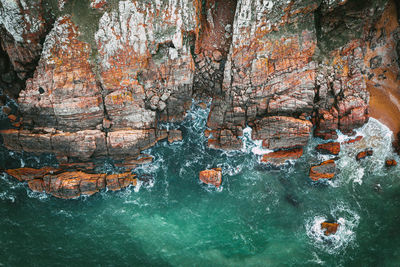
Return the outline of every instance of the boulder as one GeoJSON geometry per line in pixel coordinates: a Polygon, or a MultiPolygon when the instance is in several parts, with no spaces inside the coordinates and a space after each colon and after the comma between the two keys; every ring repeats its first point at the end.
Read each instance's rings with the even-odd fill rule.
{"type": "Polygon", "coordinates": [[[322,222],[321,225],[321,229],[323,230],[325,229],[324,233],[327,237],[328,236],[332,234],[334,234],[336,233],[339,226],[339,224],[338,223],[322,222]]]}
{"type": "Polygon", "coordinates": [[[328,142],[330,143],[319,144],[316,148],[317,151],[323,154],[325,154],[338,155],[340,152],[340,143],[336,142],[328,142]]]}
{"type": "Polygon", "coordinates": [[[355,137],[357,138],[351,139],[347,141],[342,142],[342,144],[351,144],[359,141],[363,139],[363,138],[364,137],[360,136],[355,137]]]}
{"type": "Polygon", "coordinates": [[[262,162],[267,163],[273,164],[278,166],[284,164],[286,161],[291,160],[295,160],[299,158],[303,155],[303,148],[294,148],[296,149],[286,150],[281,150],[273,152],[266,154],[264,154],[261,160],[262,162]]]}
{"type": "Polygon", "coordinates": [[[366,158],[367,156],[371,156],[373,155],[373,151],[369,149],[358,153],[356,157],[357,160],[360,160],[366,158]]]}
{"type": "Polygon", "coordinates": [[[388,167],[397,166],[397,161],[393,159],[388,159],[385,161],[385,165],[388,167]]]}
{"type": "Polygon", "coordinates": [[[201,171],[199,175],[199,179],[204,183],[213,185],[217,187],[218,187],[221,185],[222,181],[222,169],[220,168],[216,168],[209,170],[205,170],[201,171]]]}
{"type": "Polygon", "coordinates": [[[310,170],[309,176],[313,181],[317,181],[320,179],[331,179],[335,176],[336,166],[334,160],[327,160],[318,165],[312,166],[310,170]]]}

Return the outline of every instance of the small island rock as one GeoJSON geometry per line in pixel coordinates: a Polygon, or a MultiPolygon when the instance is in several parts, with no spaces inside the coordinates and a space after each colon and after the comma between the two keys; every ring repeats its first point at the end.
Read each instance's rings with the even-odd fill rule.
{"type": "Polygon", "coordinates": [[[322,222],[321,225],[321,229],[325,230],[324,234],[327,236],[332,235],[330,234],[334,234],[336,233],[339,226],[339,224],[337,223],[322,222]]]}
{"type": "Polygon", "coordinates": [[[199,175],[199,179],[203,182],[207,184],[211,184],[217,187],[218,187],[221,185],[222,181],[222,169],[220,168],[216,168],[209,170],[205,170],[201,171],[199,175]]]}
{"type": "Polygon", "coordinates": [[[309,177],[314,181],[316,181],[320,179],[331,179],[335,176],[336,166],[334,160],[329,160],[322,162],[320,165],[312,166],[310,170],[309,177]]]}

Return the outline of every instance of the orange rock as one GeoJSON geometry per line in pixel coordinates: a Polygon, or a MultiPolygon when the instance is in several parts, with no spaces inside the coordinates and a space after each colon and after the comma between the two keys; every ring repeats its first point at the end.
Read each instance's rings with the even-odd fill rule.
{"type": "Polygon", "coordinates": [[[280,165],[284,163],[288,160],[293,160],[297,159],[301,157],[303,153],[303,148],[294,148],[296,149],[288,150],[282,150],[273,152],[263,155],[263,157],[261,161],[265,163],[270,163],[276,165],[280,165]]]}
{"type": "Polygon", "coordinates": [[[385,165],[388,167],[392,166],[396,166],[397,165],[397,161],[393,159],[388,159],[387,161],[386,159],[385,165]]]}
{"type": "Polygon", "coordinates": [[[44,183],[42,179],[33,179],[28,181],[28,185],[31,190],[35,192],[45,192],[45,188],[44,183]]]}
{"type": "Polygon", "coordinates": [[[43,179],[45,186],[45,192],[57,197],[67,199],[79,197],[83,194],[87,195],[91,195],[105,188],[105,182],[104,182],[106,174],[90,174],[79,171],[74,172],[64,172],[57,175],[46,175],[43,179]]]}
{"type": "Polygon", "coordinates": [[[327,154],[338,155],[340,152],[340,143],[336,142],[329,142],[331,143],[319,144],[316,148],[316,150],[319,152],[323,154],[327,154]]]}
{"type": "Polygon", "coordinates": [[[337,223],[322,222],[321,225],[321,229],[325,229],[324,235],[325,234],[327,236],[332,235],[330,234],[334,234],[336,233],[339,226],[339,224],[337,223]]]}
{"type": "Polygon", "coordinates": [[[8,119],[13,122],[16,121],[17,117],[13,114],[9,114],[11,115],[8,115],[8,119]]]}
{"type": "Polygon", "coordinates": [[[115,174],[107,175],[106,178],[106,185],[109,190],[114,191],[120,190],[129,186],[130,185],[136,186],[137,182],[136,178],[135,180],[136,175],[131,173],[132,172],[124,172],[126,173],[119,174],[115,174]]]}
{"type": "Polygon", "coordinates": [[[18,122],[16,122],[12,124],[14,127],[19,128],[21,126],[22,122],[20,121],[18,122]]]}
{"type": "Polygon", "coordinates": [[[373,151],[371,150],[366,150],[364,151],[363,151],[357,154],[356,159],[359,160],[366,158],[367,156],[371,156],[373,155],[373,151]]]}
{"type": "Polygon", "coordinates": [[[216,168],[209,170],[205,170],[201,171],[199,175],[199,179],[203,182],[207,184],[211,184],[217,187],[218,187],[221,185],[222,181],[222,169],[220,168],[216,168]]]}
{"type": "Polygon", "coordinates": [[[344,142],[341,144],[351,144],[359,141],[363,139],[363,137],[362,136],[358,136],[354,139],[352,139],[344,142]]]}
{"type": "Polygon", "coordinates": [[[309,177],[314,181],[316,181],[320,179],[332,179],[335,175],[336,164],[335,164],[334,160],[329,160],[322,162],[320,165],[312,166],[310,170],[309,177]]]}
{"type": "Polygon", "coordinates": [[[43,167],[45,168],[37,169],[31,168],[27,168],[9,169],[5,171],[7,174],[19,180],[20,181],[27,181],[39,178],[43,178],[43,176],[47,174],[59,172],[61,170],[56,168],[48,167],[43,167]]]}

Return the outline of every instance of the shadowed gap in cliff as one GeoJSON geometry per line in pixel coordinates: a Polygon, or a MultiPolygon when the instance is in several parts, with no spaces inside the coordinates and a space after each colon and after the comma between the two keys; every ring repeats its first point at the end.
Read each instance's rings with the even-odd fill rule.
{"type": "Polygon", "coordinates": [[[237,0],[205,0],[202,2],[201,23],[201,30],[194,51],[195,66],[196,66],[193,89],[194,97],[214,97],[222,94],[222,84],[225,65],[232,41],[232,37],[233,23],[236,10],[237,0]]]}

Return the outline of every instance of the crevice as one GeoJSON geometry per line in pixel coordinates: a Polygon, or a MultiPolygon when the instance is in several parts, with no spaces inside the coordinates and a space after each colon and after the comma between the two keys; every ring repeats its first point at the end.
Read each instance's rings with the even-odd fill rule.
{"type": "Polygon", "coordinates": [[[192,52],[194,56],[195,66],[195,70],[193,88],[193,94],[195,98],[205,99],[211,97],[222,96],[222,86],[224,74],[224,70],[232,41],[232,35],[233,25],[237,2],[237,0],[202,0],[201,20],[201,28],[196,45],[192,52]]]}

